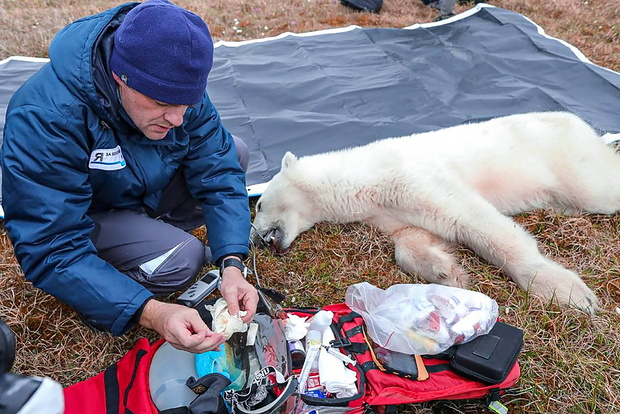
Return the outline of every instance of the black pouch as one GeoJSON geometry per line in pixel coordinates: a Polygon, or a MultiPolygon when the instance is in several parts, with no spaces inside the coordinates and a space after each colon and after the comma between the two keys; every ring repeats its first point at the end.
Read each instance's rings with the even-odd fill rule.
{"type": "Polygon", "coordinates": [[[459,374],[469,378],[489,384],[501,383],[507,376],[517,360],[523,344],[523,331],[513,326],[497,321],[488,334],[479,336],[467,343],[457,346],[454,354],[450,360],[450,368],[459,374]]]}
{"type": "Polygon", "coordinates": [[[411,355],[389,350],[378,345],[371,339],[367,332],[365,325],[361,325],[363,335],[372,359],[379,370],[405,378],[421,381],[428,379],[429,375],[425,367],[421,355],[411,355]]]}

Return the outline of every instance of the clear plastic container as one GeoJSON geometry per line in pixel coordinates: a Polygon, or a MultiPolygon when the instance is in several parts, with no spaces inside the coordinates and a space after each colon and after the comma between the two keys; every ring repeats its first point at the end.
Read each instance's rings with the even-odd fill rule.
{"type": "Polygon", "coordinates": [[[198,396],[186,386],[186,380],[191,376],[197,378],[197,374],[195,362],[195,354],[188,352],[175,349],[166,341],[156,352],[151,363],[149,374],[149,382],[151,397],[155,405],[160,411],[172,408],[187,406],[198,396]]]}

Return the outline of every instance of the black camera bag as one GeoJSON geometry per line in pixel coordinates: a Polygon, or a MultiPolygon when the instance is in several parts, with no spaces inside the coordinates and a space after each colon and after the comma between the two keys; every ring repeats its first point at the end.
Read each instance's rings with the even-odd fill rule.
{"type": "Polygon", "coordinates": [[[468,378],[490,384],[502,383],[516,362],[523,344],[523,331],[516,327],[497,321],[488,334],[479,336],[469,342],[454,347],[454,353],[450,360],[450,369],[468,378]]]}

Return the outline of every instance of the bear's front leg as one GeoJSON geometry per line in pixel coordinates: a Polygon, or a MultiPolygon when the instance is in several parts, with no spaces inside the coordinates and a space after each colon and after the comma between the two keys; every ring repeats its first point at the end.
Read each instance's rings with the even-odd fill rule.
{"type": "Polygon", "coordinates": [[[454,256],[450,253],[451,248],[443,240],[424,229],[408,225],[398,221],[389,219],[386,215],[372,219],[367,222],[382,232],[389,235],[395,244],[395,258],[397,263],[405,273],[417,275],[430,283],[435,283],[453,287],[468,288],[469,275],[457,264],[454,256]]]}
{"type": "Polygon", "coordinates": [[[457,263],[453,254],[449,253],[450,247],[440,239],[427,231],[417,227],[406,227],[392,234],[391,238],[395,241],[395,259],[404,272],[418,275],[430,283],[434,283],[461,288],[467,288],[469,283],[469,276],[457,263]]]}

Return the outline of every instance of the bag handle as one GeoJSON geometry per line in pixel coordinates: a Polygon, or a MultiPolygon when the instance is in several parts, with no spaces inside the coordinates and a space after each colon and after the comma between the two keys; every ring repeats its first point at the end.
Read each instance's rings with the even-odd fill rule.
{"type": "Polygon", "coordinates": [[[233,409],[239,413],[246,414],[257,414],[270,413],[285,403],[288,398],[295,393],[298,383],[294,376],[291,376],[286,382],[286,386],[280,395],[273,401],[269,404],[263,407],[253,410],[246,410],[241,404],[233,409]]]}
{"type": "Polygon", "coordinates": [[[267,366],[256,373],[249,388],[239,391],[229,390],[224,392],[224,399],[231,404],[232,413],[253,414],[263,414],[272,412],[286,402],[288,398],[296,392],[298,385],[298,381],[294,376],[290,376],[285,382],[278,382],[279,385],[286,384],[280,395],[267,405],[256,409],[250,408],[266,398],[267,392],[265,383],[268,379],[269,375],[274,374],[279,375],[278,371],[272,366],[267,366]]]}

